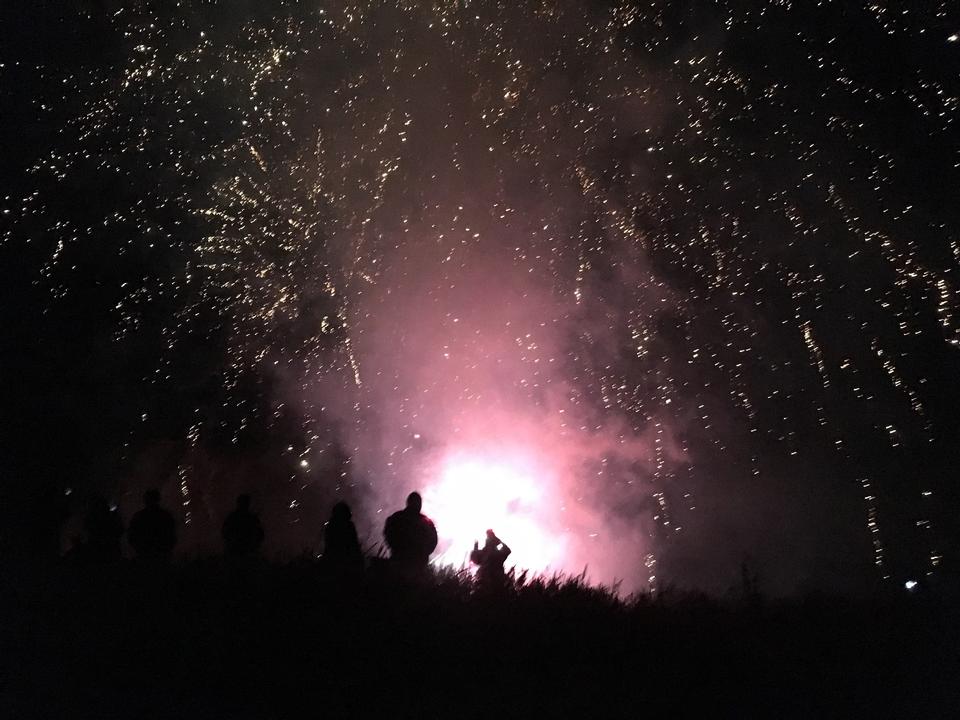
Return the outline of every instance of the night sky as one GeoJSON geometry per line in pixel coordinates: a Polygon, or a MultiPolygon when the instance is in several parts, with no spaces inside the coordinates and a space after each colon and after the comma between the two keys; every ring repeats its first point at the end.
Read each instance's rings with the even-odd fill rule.
{"type": "Polygon", "coordinates": [[[2,484],[14,540],[41,542],[93,492],[105,493],[129,518],[145,488],[157,486],[183,523],[182,552],[210,550],[237,492],[250,491],[266,523],[268,552],[282,558],[313,548],[334,499],[350,499],[366,546],[376,546],[384,517],[418,488],[441,534],[441,561],[460,563],[469,544],[491,526],[513,547],[517,565],[579,572],[632,589],[675,584],[724,591],[746,560],[771,592],[863,589],[953,572],[958,545],[957,434],[960,358],[960,13],[954,3],[754,2],[160,2],[2,3],[0,214],[4,400],[2,484]]]}

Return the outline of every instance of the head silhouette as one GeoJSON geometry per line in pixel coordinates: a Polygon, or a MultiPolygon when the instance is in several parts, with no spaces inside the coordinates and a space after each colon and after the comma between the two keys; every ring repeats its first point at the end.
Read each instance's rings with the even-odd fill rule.
{"type": "Polygon", "coordinates": [[[331,520],[342,522],[352,520],[352,513],[350,507],[346,502],[340,501],[334,505],[331,514],[331,520]]]}
{"type": "Polygon", "coordinates": [[[406,508],[412,512],[420,513],[422,507],[422,496],[417,492],[411,492],[406,499],[406,508]]]}
{"type": "Polygon", "coordinates": [[[151,488],[144,492],[143,497],[144,505],[147,507],[158,507],[160,502],[160,492],[155,488],[151,488]]]}
{"type": "Polygon", "coordinates": [[[250,495],[246,494],[241,494],[237,496],[236,505],[237,510],[244,511],[248,511],[250,507],[251,499],[250,495]]]}

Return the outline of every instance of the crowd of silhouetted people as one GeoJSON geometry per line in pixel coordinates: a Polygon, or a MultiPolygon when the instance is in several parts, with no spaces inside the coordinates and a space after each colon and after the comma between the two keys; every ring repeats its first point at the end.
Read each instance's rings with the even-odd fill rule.
{"type": "MultiPolygon", "coordinates": [[[[143,495],[143,507],[135,513],[126,529],[118,510],[110,507],[105,499],[97,495],[89,500],[83,526],[83,540],[76,544],[70,554],[89,561],[108,562],[122,558],[122,540],[125,534],[138,562],[162,564],[170,561],[177,544],[177,523],[173,514],[162,506],[159,490],[149,489],[143,495]]],[[[387,565],[396,577],[411,580],[423,579],[430,573],[430,557],[438,546],[438,535],[434,522],[422,512],[422,496],[413,491],[407,497],[405,507],[391,514],[385,522],[383,533],[388,552],[387,565]]],[[[330,573],[343,578],[358,577],[364,573],[366,561],[353,520],[351,507],[341,500],[334,505],[329,520],[324,524],[322,562],[330,573]]],[[[259,516],[251,507],[251,495],[241,494],[236,498],[236,506],[223,522],[221,533],[224,556],[231,559],[256,557],[264,541],[265,532],[259,516]]],[[[477,580],[483,585],[502,585],[506,577],[504,563],[512,550],[488,529],[484,545],[475,542],[469,557],[472,564],[477,566],[477,580]]]]}

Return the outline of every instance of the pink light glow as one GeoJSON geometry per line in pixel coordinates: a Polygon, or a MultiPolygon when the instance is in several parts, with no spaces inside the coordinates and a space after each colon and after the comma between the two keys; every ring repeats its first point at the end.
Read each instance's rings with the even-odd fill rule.
{"type": "Polygon", "coordinates": [[[552,471],[523,450],[453,450],[439,462],[434,475],[427,483],[424,490],[425,511],[436,521],[440,535],[440,544],[432,562],[436,564],[465,565],[475,540],[483,541],[485,530],[490,527],[514,550],[506,565],[538,571],[563,566],[566,541],[561,528],[555,527],[549,516],[559,511],[562,500],[553,493],[556,484],[552,471]]]}

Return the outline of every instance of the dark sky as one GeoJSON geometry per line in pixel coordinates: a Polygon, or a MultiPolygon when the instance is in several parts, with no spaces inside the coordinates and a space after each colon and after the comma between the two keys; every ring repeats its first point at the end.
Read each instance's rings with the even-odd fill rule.
{"type": "Polygon", "coordinates": [[[380,511],[423,483],[439,506],[450,501],[451,457],[484,464],[493,515],[504,505],[503,522],[563,550],[537,555],[568,569],[586,564],[635,586],[666,581],[723,590],[745,558],[758,567],[773,591],[859,587],[950,570],[957,545],[958,243],[960,17],[944,3],[906,10],[882,3],[678,2],[569,4],[455,3],[431,10],[403,4],[183,3],[3,5],[0,54],[2,243],[4,422],[3,489],[23,526],[47,535],[56,500],[102,491],[129,513],[143,487],[157,484],[190,524],[186,543],[203,549],[235,491],[253,490],[274,530],[268,542],[281,554],[309,544],[334,497],[349,496],[372,539],[380,511]],[[537,477],[526,500],[519,493],[521,466],[537,477]]]}

